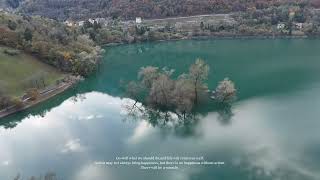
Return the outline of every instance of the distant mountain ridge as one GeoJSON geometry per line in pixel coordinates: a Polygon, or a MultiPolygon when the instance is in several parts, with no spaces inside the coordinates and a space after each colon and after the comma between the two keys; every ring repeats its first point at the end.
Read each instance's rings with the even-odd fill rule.
{"type": "Polygon", "coordinates": [[[290,5],[294,5],[302,7],[308,6],[317,8],[320,7],[320,0],[0,0],[0,4],[12,8],[18,8],[19,12],[34,15],[38,15],[60,20],[72,19],[76,20],[99,17],[120,17],[124,19],[134,19],[135,17],[150,18],[159,18],[179,16],[186,16],[204,14],[210,14],[227,13],[241,11],[246,11],[253,8],[258,9],[265,9],[269,7],[282,5],[286,4],[290,5]]]}
{"type": "Polygon", "coordinates": [[[19,7],[21,2],[25,0],[0,0],[0,8],[3,9],[14,9],[19,7]]]}

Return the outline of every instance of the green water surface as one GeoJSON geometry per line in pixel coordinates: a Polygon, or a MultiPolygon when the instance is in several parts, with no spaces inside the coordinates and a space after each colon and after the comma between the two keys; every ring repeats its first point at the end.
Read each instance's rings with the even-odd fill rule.
{"type": "Polygon", "coordinates": [[[193,40],[172,42],[150,43],[107,47],[103,62],[97,73],[75,87],[56,97],[31,109],[0,120],[0,180],[12,180],[18,173],[25,179],[32,176],[38,177],[48,172],[55,173],[59,180],[136,180],[141,179],[166,180],[320,180],[320,110],[320,40],[302,40],[213,40],[197,41],[193,40]],[[223,77],[228,77],[234,81],[238,89],[238,99],[231,109],[223,110],[210,107],[201,107],[202,111],[189,122],[182,122],[172,115],[170,121],[164,121],[162,117],[153,118],[128,116],[127,105],[133,102],[123,97],[123,84],[137,78],[136,74],[140,67],[150,65],[175,69],[175,76],[186,71],[196,58],[203,58],[211,67],[208,83],[209,88],[214,88],[223,77]],[[224,162],[224,165],[183,167],[177,170],[143,170],[135,166],[127,166],[115,167],[96,165],[95,161],[112,161],[116,156],[203,156],[206,160],[224,162]]]}

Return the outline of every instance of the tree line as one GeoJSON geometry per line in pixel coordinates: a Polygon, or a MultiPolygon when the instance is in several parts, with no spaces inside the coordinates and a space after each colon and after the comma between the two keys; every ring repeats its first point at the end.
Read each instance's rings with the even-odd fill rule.
{"type": "Polygon", "coordinates": [[[54,66],[62,71],[69,72],[80,75],[86,76],[93,72],[96,68],[103,50],[93,42],[88,35],[83,34],[76,29],[68,27],[57,21],[44,18],[37,16],[29,16],[4,13],[0,13],[0,45],[3,45],[18,49],[38,57],[41,61],[54,66]]]}
{"type": "MultiPolygon", "coordinates": [[[[203,14],[240,12],[244,12],[253,7],[257,9],[266,9],[270,7],[276,7],[284,5],[290,5],[307,6],[312,8],[316,8],[320,6],[319,0],[245,0],[196,0],[134,0],[136,1],[128,0],[63,0],[65,1],[57,0],[31,0],[33,1],[28,1],[18,8],[20,12],[27,13],[25,14],[39,15],[55,19],[64,20],[69,19],[83,19],[99,17],[109,17],[127,19],[134,19],[135,17],[152,18],[160,18],[178,16],[186,16],[203,14]]],[[[10,0],[12,5],[16,7],[16,0],[10,0]]]]}

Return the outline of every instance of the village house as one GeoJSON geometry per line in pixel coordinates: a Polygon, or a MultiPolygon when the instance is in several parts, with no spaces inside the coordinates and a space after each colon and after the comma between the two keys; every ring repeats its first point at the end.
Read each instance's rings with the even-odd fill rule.
{"type": "Polygon", "coordinates": [[[303,27],[303,23],[295,23],[295,28],[301,30],[303,27]]]}
{"type": "Polygon", "coordinates": [[[0,12],[5,14],[9,14],[6,9],[0,8],[0,12]]]}
{"type": "Polygon", "coordinates": [[[142,22],[142,18],[140,17],[136,17],[136,24],[141,24],[142,22]]]}
{"type": "Polygon", "coordinates": [[[103,26],[107,26],[108,24],[108,20],[105,18],[97,18],[96,17],[95,22],[101,24],[103,26]]]}
{"type": "Polygon", "coordinates": [[[284,23],[281,23],[277,24],[277,29],[279,30],[283,30],[285,28],[285,24],[284,23]]]}
{"type": "Polygon", "coordinates": [[[252,7],[248,7],[247,10],[252,12],[256,11],[256,7],[254,6],[250,6],[252,7]]]}
{"type": "Polygon", "coordinates": [[[95,19],[90,18],[90,19],[87,20],[92,24],[94,24],[95,20],[95,19]]]}
{"type": "Polygon", "coordinates": [[[74,26],[74,23],[72,21],[68,20],[67,20],[63,23],[67,26],[70,27],[74,26]]]}
{"type": "Polygon", "coordinates": [[[80,21],[76,24],[79,26],[83,26],[84,25],[84,21],[80,21]]]}
{"type": "MultiPolygon", "coordinates": [[[[96,23],[100,24],[104,26],[107,26],[108,24],[108,20],[105,18],[97,18],[93,19],[92,18],[88,19],[88,23],[89,22],[92,24],[96,23]]],[[[84,22],[83,23],[81,22],[82,25],[79,24],[79,26],[83,26],[84,22]]]]}

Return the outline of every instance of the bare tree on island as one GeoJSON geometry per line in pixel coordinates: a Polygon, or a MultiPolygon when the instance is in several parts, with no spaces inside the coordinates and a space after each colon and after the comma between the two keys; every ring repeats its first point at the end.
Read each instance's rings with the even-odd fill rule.
{"type": "Polygon", "coordinates": [[[142,67],[139,72],[138,75],[138,79],[142,81],[141,82],[145,87],[149,89],[151,88],[154,81],[155,80],[158,78],[159,74],[159,69],[158,67],[148,66],[146,67],[142,67]]]}
{"type": "Polygon", "coordinates": [[[159,76],[152,84],[152,86],[149,93],[148,100],[152,106],[159,107],[166,109],[169,109],[172,104],[173,95],[172,92],[174,89],[174,82],[167,73],[163,73],[159,75],[159,76]]]}
{"type": "Polygon", "coordinates": [[[143,88],[140,83],[134,82],[135,81],[131,81],[127,84],[126,89],[126,96],[127,96],[132,99],[136,101],[136,103],[141,96],[142,90],[142,88],[143,88]]]}
{"type": "Polygon", "coordinates": [[[176,105],[176,110],[181,113],[182,113],[184,117],[186,113],[190,113],[192,111],[194,104],[195,95],[194,90],[193,83],[189,80],[188,75],[184,74],[183,74],[179,76],[175,84],[175,88],[173,92],[174,97],[174,101],[176,105]]]}
{"type": "Polygon", "coordinates": [[[236,100],[236,95],[237,91],[235,87],[235,84],[228,78],[226,78],[222,81],[220,81],[214,93],[214,97],[218,102],[227,103],[231,103],[236,100]]]}
{"type": "Polygon", "coordinates": [[[198,104],[199,95],[199,91],[206,89],[207,89],[207,85],[206,87],[204,83],[208,78],[209,70],[210,70],[209,66],[201,59],[197,59],[195,63],[192,65],[191,66],[189,70],[189,77],[194,87],[194,93],[195,95],[194,104],[198,104]]]}

